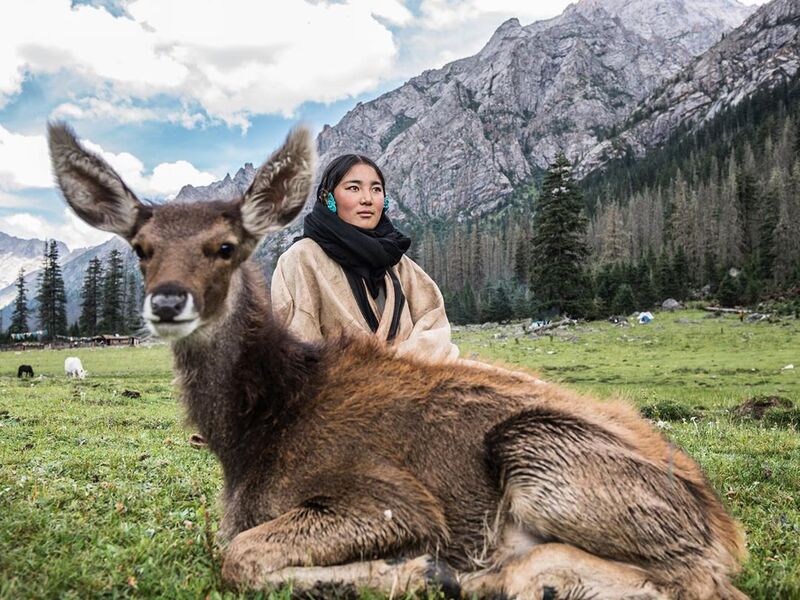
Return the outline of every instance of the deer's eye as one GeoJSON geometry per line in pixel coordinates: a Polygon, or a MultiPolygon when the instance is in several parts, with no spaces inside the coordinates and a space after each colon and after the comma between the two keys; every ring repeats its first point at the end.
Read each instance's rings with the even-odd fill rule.
{"type": "Polygon", "coordinates": [[[137,256],[140,260],[145,260],[149,257],[148,256],[140,244],[136,244],[132,247],[137,256]]]}
{"type": "Polygon", "coordinates": [[[220,245],[220,246],[217,252],[217,257],[224,259],[229,259],[233,256],[235,249],[235,245],[230,243],[224,243],[220,245]]]}

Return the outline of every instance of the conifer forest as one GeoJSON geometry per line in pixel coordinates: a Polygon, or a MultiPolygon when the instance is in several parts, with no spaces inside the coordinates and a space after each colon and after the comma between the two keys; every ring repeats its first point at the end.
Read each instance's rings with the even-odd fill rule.
{"type": "MultiPolygon", "coordinates": [[[[800,79],[759,94],[722,113],[697,131],[679,131],[662,147],[639,159],[629,151],[604,169],[576,182],[560,156],[544,173],[522,186],[504,209],[490,217],[463,223],[427,223],[416,227],[416,258],[441,286],[452,319],[458,323],[552,315],[561,312],[571,316],[596,318],[648,309],[668,298],[710,300],[725,306],[753,305],[764,300],[795,296],[800,282],[800,79]],[[562,296],[568,299],[566,306],[555,299],[562,296]],[[555,186],[553,177],[564,180],[555,186]]],[[[796,299],[789,310],[799,310],[796,299]]]]}

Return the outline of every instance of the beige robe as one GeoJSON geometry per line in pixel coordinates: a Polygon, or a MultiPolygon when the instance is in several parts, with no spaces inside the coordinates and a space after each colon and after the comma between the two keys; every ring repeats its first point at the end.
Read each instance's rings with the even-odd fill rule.
{"type": "MultiPolygon", "coordinates": [[[[344,333],[373,334],[358,306],[343,269],[325,253],[319,245],[306,237],[292,245],[279,259],[272,279],[271,290],[273,310],[275,318],[301,339],[315,341],[344,333]]],[[[442,295],[435,283],[417,264],[404,255],[393,269],[399,280],[406,298],[401,314],[397,335],[391,344],[399,354],[411,354],[432,360],[454,359],[458,357],[458,348],[451,342],[450,325],[446,315],[442,295]]],[[[378,329],[374,334],[378,339],[386,340],[390,326],[394,307],[394,287],[388,273],[385,279],[386,298],[383,314],[379,314],[374,299],[367,293],[368,300],[379,321],[378,329]]]]}

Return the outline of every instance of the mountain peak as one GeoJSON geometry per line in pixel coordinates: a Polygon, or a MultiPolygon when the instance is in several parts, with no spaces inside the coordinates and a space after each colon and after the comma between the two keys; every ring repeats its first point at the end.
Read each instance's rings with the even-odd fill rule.
{"type": "Polygon", "coordinates": [[[651,148],[661,145],[679,128],[686,130],[697,129],[720,112],[761,91],[785,84],[800,73],[800,6],[796,0],[775,0],[759,8],[737,28],[707,52],[698,57],[679,74],[642,102],[613,140],[609,138],[602,140],[585,154],[580,166],[583,175],[601,166],[610,158],[619,157],[620,148],[639,156],[651,148]]]}
{"type": "MultiPolygon", "coordinates": [[[[400,87],[373,100],[355,105],[337,125],[324,127],[316,140],[322,163],[340,153],[358,151],[373,157],[383,166],[397,200],[398,218],[451,217],[458,207],[459,215],[480,215],[492,211],[560,151],[577,160],[618,124],[624,122],[639,102],[740,23],[754,10],[733,0],[581,0],[567,8],[560,16],[522,26],[517,18],[509,19],[499,26],[479,54],[452,62],[440,69],[426,71],[400,87]]],[[[247,189],[255,170],[247,164],[232,179],[192,190],[192,199],[214,198],[247,189]]]]}
{"type": "Polygon", "coordinates": [[[588,17],[600,9],[618,18],[624,27],[650,41],[662,41],[677,45],[691,56],[697,56],[717,42],[714,32],[729,30],[738,26],[751,14],[756,10],[756,6],[746,6],[735,0],[580,0],[577,4],[571,5],[564,14],[572,12],[588,17]]]}
{"type": "MultiPolygon", "coordinates": [[[[46,240],[37,239],[23,239],[0,232],[0,289],[13,283],[21,267],[29,274],[40,268],[46,240]]],[[[57,246],[61,263],[69,256],[69,250],[63,242],[57,241],[57,246]]],[[[0,303],[8,300],[0,294],[0,303]]]]}
{"type": "Polygon", "coordinates": [[[517,18],[510,18],[500,25],[495,31],[480,54],[490,54],[494,51],[503,47],[510,40],[524,35],[524,30],[517,18]]]}
{"type": "Polygon", "coordinates": [[[519,29],[521,26],[519,19],[514,17],[507,20],[500,25],[497,29],[495,33],[501,33],[510,30],[519,29]]]}

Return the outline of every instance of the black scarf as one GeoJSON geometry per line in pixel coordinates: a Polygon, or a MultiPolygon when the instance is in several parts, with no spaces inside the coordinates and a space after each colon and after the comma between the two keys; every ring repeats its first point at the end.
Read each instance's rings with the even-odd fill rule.
{"type": "Polygon", "coordinates": [[[370,230],[351,225],[342,220],[321,202],[316,202],[311,212],[305,217],[303,236],[296,239],[309,238],[316,242],[326,254],[343,268],[353,293],[362,313],[373,332],[377,330],[378,322],[368,302],[364,288],[363,281],[373,298],[377,297],[388,272],[392,280],[395,293],[395,304],[388,340],[394,339],[399,325],[399,316],[405,300],[400,284],[391,268],[399,262],[411,243],[409,238],[396,229],[384,212],[375,228],[370,230]]]}

